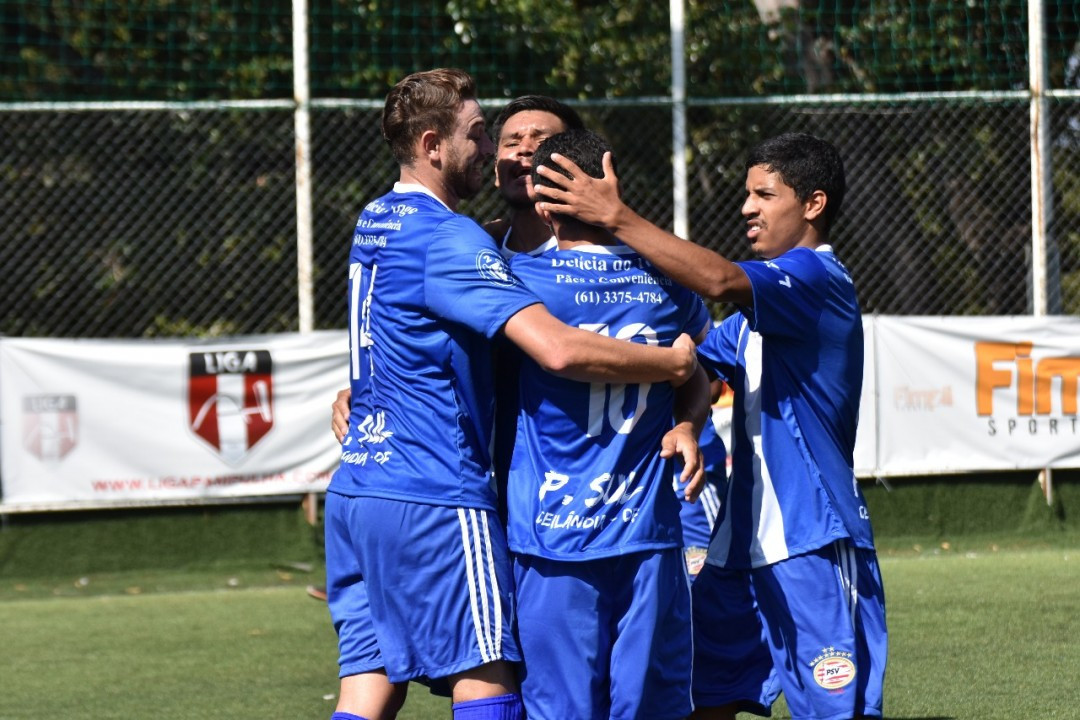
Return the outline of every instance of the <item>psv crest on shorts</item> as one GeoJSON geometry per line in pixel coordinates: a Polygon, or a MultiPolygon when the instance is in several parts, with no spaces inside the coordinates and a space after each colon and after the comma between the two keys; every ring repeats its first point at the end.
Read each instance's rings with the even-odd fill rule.
{"type": "Polygon", "coordinates": [[[274,424],[272,362],[270,352],[265,350],[219,350],[189,354],[189,421],[191,429],[228,463],[236,465],[269,432],[274,424]]]}
{"type": "Polygon", "coordinates": [[[821,654],[814,658],[810,663],[815,681],[818,685],[827,690],[838,690],[848,685],[854,680],[856,673],[856,668],[851,659],[853,653],[840,651],[830,647],[822,650],[821,654]]]}
{"type": "Polygon", "coordinates": [[[23,397],[23,437],[24,447],[42,461],[58,461],[68,454],[76,445],[78,433],[77,401],[75,395],[39,395],[23,397]]]}

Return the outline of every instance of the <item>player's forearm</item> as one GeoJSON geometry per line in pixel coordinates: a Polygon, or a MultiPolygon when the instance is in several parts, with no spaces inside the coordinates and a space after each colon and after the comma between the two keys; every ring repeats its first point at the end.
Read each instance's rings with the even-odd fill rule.
{"type": "Polygon", "coordinates": [[[624,205],[613,216],[613,225],[609,229],[622,241],[644,257],[666,276],[706,298],[715,301],[726,301],[746,304],[749,283],[744,272],[738,266],[717,253],[667,232],[646,220],[624,205]]]}
{"type": "Polygon", "coordinates": [[[562,347],[558,349],[560,369],[553,372],[568,378],[588,382],[623,383],[645,383],[669,381],[680,386],[691,376],[697,365],[676,348],[665,348],[613,339],[590,332],[568,328],[573,334],[562,339],[562,347]]]}
{"type": "Polygon", "coordinates": [[[693,437],[699,437],[710,413],[709,382],[705,370],[699,365],[695,372],[687,382],[676,388],[674,401],[673,414],[676,425],[689,425],[692,429],[693,437]]]}
{"type": "Polygon", "coordinates": [[[693,346],[665,348],[617,340],[591,332],[569,327],[550,315],[542,305],[534,305],[521,310],[508,321],[504,328],[505,335],[548,372],[579,381],[633,383],[670,381],[675,384],[683,384],[693,374],[697,366],[693,346]]]}

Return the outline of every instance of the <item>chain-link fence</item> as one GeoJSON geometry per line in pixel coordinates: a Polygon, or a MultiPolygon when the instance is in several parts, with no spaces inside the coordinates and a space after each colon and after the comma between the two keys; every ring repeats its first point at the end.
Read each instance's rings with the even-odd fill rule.
{"type": "MultiPolygon", "coordinates": [[[[228,69],[230,97],[250,97],[252,86],[277,99],[214,104],[190,99],[150,107],[128,104],[0,103],[0,298],[0,333],[17,336],[138,337],[280,332],[298,329],[297,228],[293,103],[280,97],[288,64],[287,3],[268,3],[269,11],[245,14],[230,4],[231,22],[251,21],[251,28],[234,28],[233,55],[205,57],[175,40],[213,18],[171,16],[169,33],[135,38],[130,74],[118,73],[109,60],[122,47],[122,34],[102,44],[103,63],[49,65],[48,17],[33,27],[43,35],[33,38],[20,11],[35,4],[0,2],[0,12],[24,44],[16,56],[7,45],[0,56],[9,90],[23,79],[42,92],[15,94],[21,100],[71,98],[69,76],[82,75],[114,90],[94,97],[175,97],[184,79],[202,89],[228,69]],[[238,56],[237,46],[269,61],[262,65],[238,56]],[[170,56],[178,55],[168,74],[151,71],[170,56]]],[[[744,80],[737,97],[703,96],[693,77],[730,56],[691,31],[687,49],[691,82],[687,118],[688,216],[690,237],[735,259],[748,258],[741,216],[745,149],[763,137],[787,130],[807,130],[837,143],[846,161],[849,190],[832,241],[854,275],[864,311],[895,314],[1024,314],[1032,312],[1031,107],[1014,64],[983,68],[991,90],[935,94],[752,96],[744,80]]],[[[345,327],[345,269],[354,219],[366,201],[388,189],[398,172],[379,134],[379,99],[330,101],[334,91],[319,67],[345,75],[349,65],[328,38],[351,33],[381,47],[371,28],[404,23],[400,5],[334,3],[312,12],[313,68],[312,141],[315,327],[345,327]]],[[[608,137],[618,154],[627,202],[661,226],[673,227],[672,105],[665,97],[582,99],[581,95],[603,95],[604,67],[574,82],[536,76],[536,67],[482,65],[481,89],[487,97],[539,91],[573,102],[591,127],[608,137]]],[[[1061,91],[1050,104],[1052,186],[1048,272],[1050,309],[1080,314],[1080,96],[1061,91]]],[[[1060,89],[1077,80],[1077,12],[1070,3],[1046,3],[1056,23],[1050,75],[1060,89]]],[[[461,54],[424,50],[425,64],[395,66],[387,60],[353,66],[354,87],[379,87],[413,69],[440,64],[477,65],[476,47],[461,54]]],[[[475,3],[451,2],[409,17],[412,27],[429,15],[440,21],[410,36],[414,45],[447,22],[454,41],[494,20],[475,3]]],[[[1027,40],[1013,3],[1001,3],[999,36],[1013,58],[1027,40]]],[[[895,87],[926,88],[939,81],[917,52],[895,87]]],[[[765,23],[754,10],[761,34],[773,33],[782,71],[788,47],[808,52],[821,43],[784,45],[784,22],[765,23]]],[[[503,212],[493,187],[461,208],[482,221],[503,212]]],[[[845,59],[835,35],[833,77],[858,77],[856,59],[845,59]]],[[[670,72],[661,55],[653,72],[631,89],[652,91],[670,72]]],[[[93,33],[126,26],[105,14],[91,18],[93,33]]],[[[928,18],[927,42],[940,41],[942,30],[928,18]]],[[[804,7],[800,21],[804,29],[822,20],[804,7]]],[[[791,70],[760,86],[779,91],[791,70]]],[[[881,67],[904,60],[875,49],[881,67]]],[[[76,3],[51,3],[53,19],[76,3]]],[[[660,4],[648,3],[638,10],[648,20],[660,4]]],[[[503,100],[484,102],[490,120],[503,100]]],[[[959,43],[971,34],[969,28],[954,31],[959,43]]],[[[688,16],[708,10],[691,1],[688,16]]],[[[528,47],[505,52],[526,59],[528,47]]],[[[951,12],[972,3],[943,3],[951,12]]],[[[812,84],[804,74],[798,93],[812,84]]],[[[128,4],[101,1],[113,10],[128,4]]],[[[979,45],[978,58],[993,55],[979,45]]],[[[574,17],[562,7],[563,23],[574,17]]]]}

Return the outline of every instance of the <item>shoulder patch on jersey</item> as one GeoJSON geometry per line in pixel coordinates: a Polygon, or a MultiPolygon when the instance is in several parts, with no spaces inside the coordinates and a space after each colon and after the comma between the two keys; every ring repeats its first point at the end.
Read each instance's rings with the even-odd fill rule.
{"type": "Polygon", "coordinates": [[[485,249],[479,252],[476,257],[476,267],[478,272],[484,279],[493,284],[503,286],[513,286],[517,284],[516,278],[510,271],[503,257],[493,250],[485,249]]]}

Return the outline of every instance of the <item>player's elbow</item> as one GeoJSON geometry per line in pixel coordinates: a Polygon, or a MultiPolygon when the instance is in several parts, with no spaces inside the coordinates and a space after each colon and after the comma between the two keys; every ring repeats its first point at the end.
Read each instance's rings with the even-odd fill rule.
{"type": "Polygon", "coordinates": [[[543,370],[556,375],[564,375],[573,370],[577,365],[577,358],[571,343],[566,342],[560,338],[553,338],[539,346],[531,356],[543,370]]]}
{"type": "Polygon", "coordinates": [[[751,292],[749,280],[744,271],[733,265],[728,271],[710,273],[704,276],[696,289],[703,298],[716,302],[732,302],[741,303],[751,292]]]}

